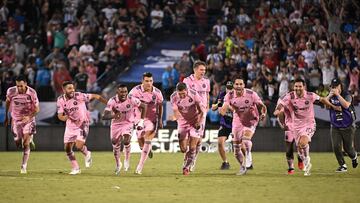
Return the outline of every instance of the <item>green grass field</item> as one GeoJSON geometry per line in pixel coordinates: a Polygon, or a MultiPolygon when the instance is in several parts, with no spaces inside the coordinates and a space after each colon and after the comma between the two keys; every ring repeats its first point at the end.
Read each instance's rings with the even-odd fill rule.
{"type": "Polygon", "coordinates": [[[286,164],[283,153],[253,153],[254,169],[244,176],[234,176],[239,167],[233,156],[229,153],[231,169],[226,171],[219,170],[220,162],[218,154],[200,154],[197,164],[196,171],[189,176],[183,177],[181,169],[183,154],[154,154],[154,158],[148,160],[141,176],[132,174],[140,154],[132,154],[131,170],[118,176],[114,176],[114,160],[111,152],[93,152],[93,166],[89,169],[84,169],[83,157],[80,153],[76,153],[77,158],[82,167],[82,175],[72,176],[67,174],[70,170],[70,165],[64,152],[32,152],[28,166],[28,174],[24,175],[19,173],[19,167],[21,160],[21,152],[0,152],[0,202],[69,202],[151,202],[155,203],[162,202],[308,202],[360,202],[360,168],[352,169],[350,160],[347,158],[349,170],[344,174],[338,174],[334,172],[337,166],[334,155],[330,153],[311,153],[313,168],[311,177],[304,177],[302,172],[297,170],[294,176],[286,175],[286,164]]]}

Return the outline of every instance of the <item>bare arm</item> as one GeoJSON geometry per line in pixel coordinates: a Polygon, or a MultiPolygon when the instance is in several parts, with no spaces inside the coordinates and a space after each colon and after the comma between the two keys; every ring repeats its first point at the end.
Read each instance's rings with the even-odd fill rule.
{"type": "Polygon", "coordinates": [[[162,120],[163,112],[163,108],[162,103],[159,103],[158,106],[158,117],[159,127],[162,128],[163,126],[162,120]]]}
{"type": "Polygon", "coordinates": [[[324,97],[321,97],[319,101],[325,105],[326,105],[334,109],[334,110],[341,111],[341,107],[333,105],[334,104],[330,103],[328,99],[324,97]]]}
{"type": "Polygon", "coordinates": [[[107,104],[107,100],[105,98],[98,94],[91,94],[90,101],[92,99],[96,99],[102,103],[107,104]]]}
{"type": "Polygon", "coordinates": [[[228,103],[224,103],[222,107],[219,109],[219,113],[223,116],[225,115],[228,110],[230,106],[228,103]]]}
{"type": "Polygon", "coordinates": [[[68,118],[68,116],[64,113],[58,113],[58,116],[59,120],[64,121],[62,122],[66,122],[68,118]]]}
{"type": "Polygon", "coordinates": [[[144,119],[147,111],[147,105],[143,103],[141,103],[139,107],[139,108],[141,112],[141,119],[144,119]]]}
{"type": "Polygon", "coordinates": [[[265,104],[261,103],[257,105],[257,107],[262,109],[261,110],[260,120],[263,120],[266,116],[267,112],[267,108],[265,104]]]}
{"type": "Polygon", "coordinates": [[[116,114],[114,114],[110,111],[106,110],[104,110],[102,117],[103,120],[110,120],[115,118],[116,116],[116,114]]]}
{"type": "Polygon", "coordinates": [[[273,112],[274,116],[279,116],[279,113],[280,115],[282,108],[283,110],[283,106],[280,102],[275,109],[274,114],[273,112]]]}
{"type": "Polygon", "coordinates": [[[10,105],[10,101],[7,97],[6,102],[5,115],[5,119],[4,124],[6,127],[9,123],[9,122],[8,118],[9,120],[8,116],[10,105]]]}

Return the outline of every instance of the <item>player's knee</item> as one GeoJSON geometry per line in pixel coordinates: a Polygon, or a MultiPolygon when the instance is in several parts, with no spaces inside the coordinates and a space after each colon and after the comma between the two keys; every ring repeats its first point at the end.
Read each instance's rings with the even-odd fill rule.
{"type": "Polygon", "coordinates": [[[83,144],[81,143],[76,143],[75,146],[78,150],[81,150],[83,146],[83,144]]]}
{"type": "Polygon", "coordinates": [[[187,148],[185,147],[180,147],[180,149],[182,153],[186,153],[187,152],[187,148]]]}
{"type": "Polygon", "coordinates": [[[286,157],[289,161],[289,159],[293,159],[294,157],[293,152],[289,151],[286,152],[286,157]]]}

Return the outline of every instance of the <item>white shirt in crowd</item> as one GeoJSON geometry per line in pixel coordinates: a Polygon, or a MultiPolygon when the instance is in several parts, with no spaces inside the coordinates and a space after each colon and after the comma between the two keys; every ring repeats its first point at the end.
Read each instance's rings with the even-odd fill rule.
{"type": "Polygon", "coordinates": [[[105,7],[107,8],[104,8],[101,10],[104,14],[105,12],[105,16],[110,22],[111,20],[113,15],[117,10],[115,8],[111,8],[105,7]]]}
{"type": "Polygon", "coordinates": [[[300,53],[304,56],[305,60],[304,60],[307,64],[308,67],[313,67],[316,57],[316,52],[312,50],[305,50],[300,53]]]}
{"type": "Polygon", "coordinates": [[[161,10],[152,10],[151,13],[151,28],[156,29],[161,28],[162,26],[162,20],[164,16],[164,12],[161,10]],[[159,17],[162,19],[153,18],[155,17],[159,17]]]}
{"type": "Polygon", "coordinates": [[[91,44],[85,45],[87,44],[82,44],[84,45],[80,46],[79,52],[83,54],[86,54],[91,55],[93,52],[93,46],[91,44]]]}
{"type": "Polygon", "coordinates": [[[247,14],[239,14],[237,17],[238,24],[241,26],[242,26],[246,23],[252,22],[251,21],[251,20],[247,14]]]}
{"type": "Polygon", "coordinates": [[[322,67],[322,75],[323,85],[326,86],[330,86],[331,82],[332,79],[335,78],[335,67],[331,65],[326,65],[328,66],[322,67]]]}
{"type": "Polygon", "coordinates": [[[215,25],[214,25],[213,29],[217,30],[216,31],[217,36],[218,36],[223,40],[225,39],[228,31],[227,26],[222,24],[221,25],[217,24],[215,25]]]}

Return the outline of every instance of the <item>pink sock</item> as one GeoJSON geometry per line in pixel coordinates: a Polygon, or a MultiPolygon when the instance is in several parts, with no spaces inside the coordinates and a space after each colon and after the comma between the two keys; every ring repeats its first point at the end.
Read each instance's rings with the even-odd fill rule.
{"type": "Polygon", "coordinates": [[[30,146],[25,146],[27,147],[24,147],[23,155],[22,164],[23,168],[26,168],[27,167],[27,163],[29,158],[30,152],[30,146]]]}
{"type": "Polygon", "coordinates": [[[241,144],[234,144],[235,157],[238,161],[240,164],[241,165],[243,164],[244,156],[241,150],[241,144]]]}
{"type": "Polygon", "coordinates": [[[120,147],[119,143],[115,145],[113,145],[113,152],[117,168],[118,166],[119,168],[120,162],[120,147]]]}
{"type": "Polygon", "coordinates": [[[67,152],[67,156],[71,163],[72,169],[79,169],[79,166],[76,160],[75,155],[73,151],[72,151],[68,153],[67,152]]]}
{"type": "Polygon", "coordinates": [[[86,146],[87,145],[83,145],[83,146],[80,150],[83,155],[86,156],[88,153],[89,152],[86,146]]]}
{"type": "Polygon", "coordinates": [[[125,160],[129,160],[130,159],[131,149],[131,144],[126,145],[124,146],[125,148],[124,152],[125,150],[125,160]]]}
{"type": "Polygon", "coordinates": [[[141,157],[138,165],[137,168],[138,171],[141,171],[147,158],[149,153],[151,149],[151,141],[145,141],[141,154],[141,157]]]}
{"type": "Polygon", "coordinates": [[[190,169],[190,167],[195,159],[196,151],[196,149],[190,149],[187,153],[187,155],[188,153],[187,158],[184,168],[190,169]]]}

